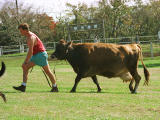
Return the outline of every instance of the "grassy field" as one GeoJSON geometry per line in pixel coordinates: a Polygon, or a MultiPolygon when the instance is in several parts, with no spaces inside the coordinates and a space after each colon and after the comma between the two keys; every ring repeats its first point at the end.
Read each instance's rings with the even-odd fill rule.
{"type": "Polygon", "coordinates": [[[144,80],[143,70],[140,63],[139,72],[142,77],[142,79],[138,90],[138,94],[130,94],[128,87],[128,83],[124,83],[118,78],[110,79],[103,77],[98,76],[98,79],[103,92],[97,93],[97,89],[95,85],[90,78],[82,79],[78,86],[76,93],[71,93],[69,92],[73,86],[75,77],[76,75],[73,71],[71,67],[64,61],[63,62],[57,61],[49,61],[52,69],[56,64],[56,72],[57,82],[59,89],[60,93],[49,93],[50,89],[41,70],[38,66],[34,67],[33,71],[29,75],[27,86],[27,90],[25,93],[17,92],[11,87],[19,85],[22,81],[22,75],[21,64],[24,59],[24,55],[20,56],[9,56],[1,57],[0,60],[4,60],[7,68],[5,74],[0,80],[0,90],[6,95],[7,99],[7,103],[4,103],[0,98],[0,119],[11,120],[159,120],[160,116],[160,57],[153,59],[145,59],[144,62],[146,64],[151,75],[150,82],[149,86],[143,86],[144,80]]]}

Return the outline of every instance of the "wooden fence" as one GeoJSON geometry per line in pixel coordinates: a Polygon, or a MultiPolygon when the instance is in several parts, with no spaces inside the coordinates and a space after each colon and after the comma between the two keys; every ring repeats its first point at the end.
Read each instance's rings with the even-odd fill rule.
{"type": "MultiPolygon", "coordinates": [[[[126,37],[114,38],[98,39],[94,39],[78,40],[73,40],[74,43],[78,43],[91,42],[96,42],[109,43],[122,44],[126,44],[137,43],[141,45],[143,52],[144,57],[149,57],[160,56],[160,39],[159,41],[158,36],[137,36],[139,37],[135,36],[137,37],[126,37]]],[[[0,56],[3,55],[7,54],[20,53],[27,52],[28,48],[26,44],[22,45],[18,45],[4,46],[0,46],[0,56]]],[[[49,43],[44,43],[46,50],[54,50],[56,46],[56,42],[47,42],[49,43]]]]}

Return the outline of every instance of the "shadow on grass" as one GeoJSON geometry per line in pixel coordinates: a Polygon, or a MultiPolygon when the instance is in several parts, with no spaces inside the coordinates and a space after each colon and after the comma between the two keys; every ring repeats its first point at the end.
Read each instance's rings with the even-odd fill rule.
{"type": "MultiPolygon", "coordinates": [[[[82,93],[86,94],[84,93],[95,94],[132,94],[128,92],[103,92],[89,91],[80,91],[74,92],[64,91],[60,91],[55,93],[63,93],[73,94],[77,94],[81,93],[84,94],[82,93]]],[[[54,93],[49,91],[28,91],[24,92],[16,91],[3,91],[2,93],[6,94],[19,93],[45,93],[56,94],[54,93]]]]}
{"type": "MultiPolygon", "coordinates": [[[[29,90],[25,92],[22,92],[14,90],[12,91],[0,91],[5,94],[6,92],[7,94],[14,93],[48,93],[52,94],[61,93],[76,94],[78,94],[83,93],[81,94],[85,93],[83,94],[87,93],[92,94],[132,94],[129,92],[122,92],[112,91],[114,92],[110,91],[103,91],[99,92],[95,91],[78,91],[74,92],[66,91],[61,90],[63,91],[60,90],[59,92],[55,92],[45,91],[46,90],[42,91],[32,91],[34,90],[30,91],[29,90]]],[[[137,94],[139,94],[138,92],[137,94]]]]}
{"type": "Polygon", "coordinates": [[[12,90],[14,91],[2,91],[2,93],[49,93],[51,91],[25,91],[27,92],[16,91],[12,90]]]}
{"type": "Polygon", "coordinates": [[[15,91],[4,91],[1,93],[18,93],[15,91]]]}
{"type": "MultiPolygon", "coordinates": [[[[160,63],[154,63],[152,64],[145,64],[147,68],[160,67],[160,63]]],[[[141,68],[143,68],[143,65],[137,65],[141,68]]]]}
{"type": "Polygon", "coordinates": [[[75,92],[65,91],[61,90],[63,91],[59,91],[59,93],[63,93],[74,94],[82,94],[80,93],[84,94],[82,93],[86,94],[84,93],[95,94],[132,94],[128,91],[129,92],[122,92],[112,91],[114,92],[110,91],[105,91],[97,92],[96,90],[94,91],[77,91],[75,92]]]}
{"type": "MultiPolygon", "coordinates": [[[[105,91],[104,93],[104,91],[102,92],[90,91],[83,91],[85,92],[81,91],[80,92],[76,92],[72,94],[81,93],[87,93],[100,94],[132,94],[129,92],[109,92],[105,91]]],[[[70,93],[70,92],[69,91],[69,93],[70,93]]]]}

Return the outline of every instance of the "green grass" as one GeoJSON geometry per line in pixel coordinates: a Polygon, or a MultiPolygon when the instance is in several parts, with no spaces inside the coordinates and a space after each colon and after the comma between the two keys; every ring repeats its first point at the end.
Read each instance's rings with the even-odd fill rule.
{"type": "Polygon", "coordinates": [[[24,93],[18,92],[12,89],[12,86],[20,85],[22,81],[22,72],[21,65],[24,59],[24,55],[13,55],[11,56],[5,56],[0,58],[0,60],[4,61],[7,67],[5,75],[0,79],[0,90],[6,95],[7,99],[7,103],[4,103],[0,98],[0,119],[11,120],[76,120],[158,120],[160,117],[160,78],[159,74],[160,68],[160,57],[154,58],[155,59],[145,58],[144,62],[151,74],[150,82],[150,86],[143,86],[144,80],[143,70],[140,63],[139,73],[142,77],[138,90],[138,94],[130,94],[128,87],[128,83],[123,83],[119,78],[115,78],[109,79],[104,77],[98,76],[98,79],[103,92],[97,93],[96,85],[92,82],[90,78],[86,78],[81,80],[77,88],[77,93],[71,93],[69,92],[73,86],[75,77],[76,75],[73,71],[71,67],[64,61],[49,61],[52,70],[55,66],[58,87],[60,92],[58,93],[49,93],[50,89],[41,70],[38,66],[34,67],[33,71],[29,75],[27,86],[27,91],[24,93]]]}

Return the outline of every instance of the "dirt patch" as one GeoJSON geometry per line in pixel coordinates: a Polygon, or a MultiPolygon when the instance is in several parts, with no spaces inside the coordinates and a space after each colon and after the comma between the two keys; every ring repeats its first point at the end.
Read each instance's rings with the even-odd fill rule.
{"type": "Polygon", "coordinates": [[[151,111],[160,113],[160,108],[149,108],[148,111],[151,111]]]}

